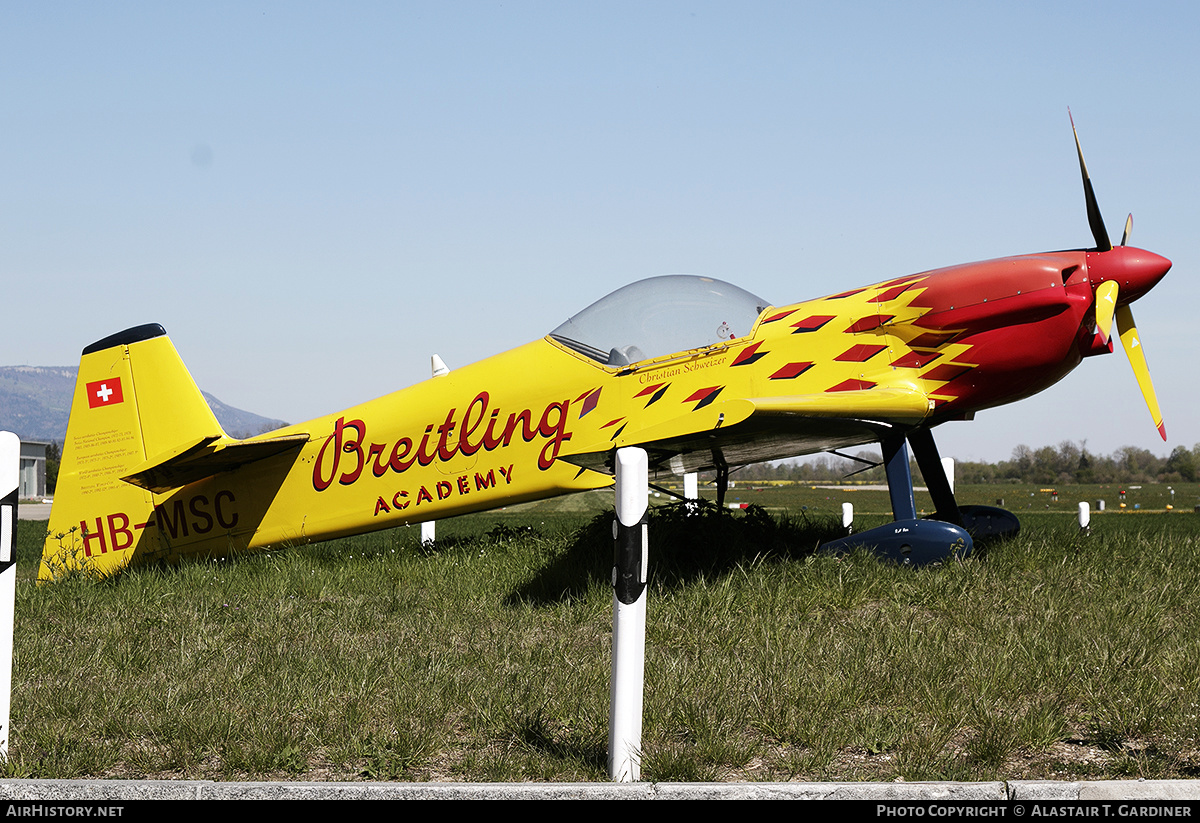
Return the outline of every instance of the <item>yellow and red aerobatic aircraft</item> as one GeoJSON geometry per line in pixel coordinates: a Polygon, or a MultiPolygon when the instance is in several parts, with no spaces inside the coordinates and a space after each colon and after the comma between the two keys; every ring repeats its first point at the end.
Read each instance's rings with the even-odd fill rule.
{"type": "Polygon", "coordinates": [[[969,550],[972,534],[1013,532],[1019,525],[1008,511],[956,505],[930,434],[935,425],[1031,395],[1055,383],[1087,357],[1110,352],[1113,318],[1157,427],[1165,432],[1129,306],[1165,276],[1171,261],[1135,248],[1109,240],[1076,139],[1094,248],[1024,255],[908,275],[805,302],[776,306],[725,282],[694,276],[661,277],[635,283],[595,303],[539,340],[348,410],[241,441],[225,435],[160,325],[139,326],[98,341],[83,351],[40,576],[49,581],[78,569],[104,576],[137,562],[230,554],[274,546],[318,541],[611,485],[615,450],[630,445],[646,449],[652,475],[716,470],[720,494],[732,468],[750,463],[879,442],[883,449],[896,522],[837,542],[878,547],[898,559],[934,559],[969,550]],[[907,445],[911,444],[939,512],[929,521],[915,517],[907,445]]]}

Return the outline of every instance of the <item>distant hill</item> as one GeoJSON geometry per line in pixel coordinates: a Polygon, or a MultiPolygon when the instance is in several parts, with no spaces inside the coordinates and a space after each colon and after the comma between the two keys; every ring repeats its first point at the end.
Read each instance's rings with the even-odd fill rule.
{"type": "MultiPolygon", "coordinates": [[[[13,431],[23,440],[64,442],[77,372],[75,367],[0,366],[0,430],[13,431]]],[[[288,425],[284,421],[270,419],[229,406],[204,391],[203,395],[226,433],[233,437],[242,438],[288,425]]]]}

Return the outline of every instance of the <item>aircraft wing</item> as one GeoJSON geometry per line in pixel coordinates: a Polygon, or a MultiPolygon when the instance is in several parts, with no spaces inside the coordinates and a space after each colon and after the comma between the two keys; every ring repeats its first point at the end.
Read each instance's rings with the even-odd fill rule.
{"type": "Polygon", "coordinates": [[[876,388],[796,396],[732,400],[713,403],[699,410],[647,427],[625,426],[607,441],[582,444],[560,452],[559,458],[589,469],[612,474],[611,455],[616,448],[636,445],[648,451],[651,474],[690,472],[736,466],[876,442],[893,430],[917,425],[931,412],[931,401],[915,387],[876,388]]]}

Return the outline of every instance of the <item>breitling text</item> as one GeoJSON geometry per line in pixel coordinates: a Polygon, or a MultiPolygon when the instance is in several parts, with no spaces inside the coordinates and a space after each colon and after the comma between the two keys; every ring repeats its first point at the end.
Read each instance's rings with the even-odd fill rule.
{"type": "Polygon", "coordinates": [[[448,461],[458,455],[470,456],[480,451],[489,452],[509,445],[518,434],[526,443],[541,439],[546,441],[539,453],[538,465],[541,470],[549,470],[563,444],[572,437],[567,430],[569,400],[550,403],[543,409],[536,425],[533,410],[527,409],[509,414],[502,424],[501,408],[489,409],[490,399],[488,392],[482,391],[470,402],[459,421],[457,407],[450,409],[441,424],[429,423],[418,443],[406,435],[393,443],[368,441],[367,424],[361,419],[339,418],[322,446],[314,463],[312,480],[314,489],[320,493],[336,482],[342,485],[353,485],[367,470],[379,479],[389,472],[402,473],[415,464],[425,467],[437,460],[448,461]]]}

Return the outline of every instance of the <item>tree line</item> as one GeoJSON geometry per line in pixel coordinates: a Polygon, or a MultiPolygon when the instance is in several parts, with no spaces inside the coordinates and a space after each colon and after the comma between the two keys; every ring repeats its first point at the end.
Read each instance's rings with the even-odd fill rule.
{"type": "MultiPolygon", "coordinates": [[[[1057,447],[1047,446],[1035,450],[1026,445],[1016,446],[1009,460],[993,463],[955,460],[955,482],[973,484],[1031,483],[1045,485],[1123,483],[1163,483],[1196,481],[1200,472],[1200,443],[1190,449],[1179,445],[1165,458],[1145,449],[1125,446],[1108,455],[1093,454],[1086,449],[1086,442],[1063,441],[1057,447]]],[[[756,464],[737,471],[732,477],[733,481],[746,480],[839,481],[845,479],[881,483],[886,481],[879,450],[855,452],[857,460],[833,454],[825,454],[800,461],[756,464]]],[[[914,461],[912,465],[914,477],[920,477],[914,461]]]]}

